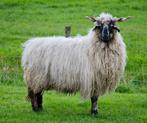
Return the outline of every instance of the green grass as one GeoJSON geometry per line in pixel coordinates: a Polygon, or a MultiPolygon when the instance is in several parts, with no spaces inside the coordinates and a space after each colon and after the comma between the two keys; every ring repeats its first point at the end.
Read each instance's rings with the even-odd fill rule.
{"type": "Polygon", "coordinates": [[[31,110],[31,105],[25,100],[26,90],[24,87],[12,86],[0,86],[0,123],[13,123],[11,122],[20,123],[34,123],[38,122],[43,123],[49,122],[48,123],[82,123],[92,123],[96,122],[101,123],[146,123],[147,121],[147,93],[122,94],[116,93],[106,96],[100,97],[99,102],[99,116],[97,117],[92,117],[90,114],[90,100],[85,101],[81,101],[79,95],[80,94],[78,94],[74,96],[69,96],[51,91],[47,92],[44,93],[44,109],[42,112],[36,113],[31,110]]]}
{"type": "Polygon", "coordinates": [[[1,0],[0,3],[0,123],[11,123],[13,122],[18,123],[22,122],[23,123],[49,122],[54,123],[59,122],[70,123],[77,122],[84,123],[88,122],[111,123],[147,123],[147,51],[147,42],[146,37],[147,21],[147,7],[146,0],[90,0],[39,0],[1,0]],[[126,84],[120,84],[116,91],[122,93],[114,93],[108,96],[100,97],[99,104],[99,117],[95,118],[90,115],[90,100],[84,101],[86,102],[80,101],[79,95],[71,96],[66,96],[52,91],[44,94],[44,111],[39,113],[35,113],[31,111],[31,105],[25,101],[26,90],[24,87],[22,70],[20,64],[20,59],[22,51],[21,44],[31,37],[41,36],[64,35],[64,27],[69,24],[72,28],[72,36],[79,34],[86,35],[89,29],[93,27],[92,23],[85,19],[85,16],[90,15],[97,15],[102,12],[108,12],[115,16],[134,16],[128,22],[120,23],[121,33],[127,46],[128,60],[125,74],[122,81],[126,84]]]}
{"type": "MultiPolygon", "coordinates": [[[[62,35],[64,35],[64,27],[67,25],[71,25],[72,29],[72,36],[79,34],[85,35],[88,31],[93,25],[92,23],[85,19],[85,16],[90,15],[97,15],[102,12],[109,12],[116,16],[134,16],[128,22],[120,23],[121,32],[124,38],[124,40],[127,46],[128,58],[128,63],[126,68],[125,81],[128,82],[132,82],[142,84],[147,83],[147,62],[146,64],[147,59],[146,55],[147,47],[146,35],[147,23],[147,5],[145,0],[110,0],[112,1],[104,0],[93,0],[89,2],[89,0],[64,0],[64,2],[61,0],[16,0],[1,0],[0,3],[0,65],[1,63],[0,69],[2,74],[0,80],[5,83],[14,83],[9,81],[2,76],[5,74],[2,70],[6,68],[2,67],[6,59],[8,61],[7,65],[10,70],[15,68],[17,60],[20,67],[20,59],[22,51],[21,44],[30,38],[37,36],[62,35]]],[[[20,71],[22,73],[21,68],[20,71]]]]}

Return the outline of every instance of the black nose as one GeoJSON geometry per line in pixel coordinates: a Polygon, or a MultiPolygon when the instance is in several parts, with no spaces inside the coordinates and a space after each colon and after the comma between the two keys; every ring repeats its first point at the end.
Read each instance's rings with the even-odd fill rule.
{"type": "Polygon", "coordinates": [[[107,42],[108,42],[110,38],[109,37],[109,31],[107,27],[104,27],[102,31],[101,37],[102,41],[107,42]]]}

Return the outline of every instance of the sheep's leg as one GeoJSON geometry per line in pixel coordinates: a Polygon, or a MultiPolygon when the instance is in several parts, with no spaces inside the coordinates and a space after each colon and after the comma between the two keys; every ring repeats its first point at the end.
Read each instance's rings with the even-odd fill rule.
{"type": "Polygon", "coordinates": [[[39,107],[37,99],[37,94],[34,93],[33,90],[32,91],[29,87],[28,92],[28,96],[30,99],[32,106],[32,110],[36,112],[39,111],[39,107]]]}
{"type": "Polygon", "coordinates": [[[35,93],[34,96],[31,101],[32,105],[33,112],[34,111],[36,112],[39,111],[38,102],[37,101],[37,97],[35,93]]]}
{"type": "Polygon", "coordinates": [[[37,94],[37,101],[39,110],[42,110],[43,109],[42,105],[42,101],[43,97],[42,92],[38,93],[37,94]]]}
{"type": "Polygon", "coordinates": [[[98,113],[97,104],[98,96],[92,96],[91,99],[91,114],[93,115],[97,115],[98,113]]]}

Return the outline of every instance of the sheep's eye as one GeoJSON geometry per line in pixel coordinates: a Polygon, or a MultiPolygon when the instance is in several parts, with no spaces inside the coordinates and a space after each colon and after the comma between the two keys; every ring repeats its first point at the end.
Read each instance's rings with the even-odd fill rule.
{"type": "Polygon", "coordinates": [[[110,22],[109,25],[109,27],[113,27],[115,24],[116,23],[110,22]]]}
{"type": "Polygon", "coordinates": [[[100,25],[96,25],[98,26],[96,27],[100,29],[103,28],[103,24],[99,24],[100,25]]]}
{"type": "Polygon", "coordinates": [[[97,30],[102,30],[103,26],[103,24],[99,23],[97,23],[97,24],[94,29],[94,30],[99,29],[97,30]]]}
{"type": "Polygon", "coordinates": [[[110,30],[111,29],[115,26],[111,24],[110,26],[110,30]]]}
{"type": "Polygon", "coordinates": [[[115,25],[111,24],[110,27],[113,27],[115,25]]]}
{"type": "Polygon", "coordinates": [[[109,24],[109,29],[112,30],[114,26],[114,24],[112,23],[109,24]]]}
{"type": "Polygon", "coordinates": [[[101,25],[97,25],[98,28],[101,28],[101,25]]]}
{"type": "Polygon", "coordinates": [[[114,25],[115,24],[111,23],[110,22],[109,27],[113,27],[114,25]]]}

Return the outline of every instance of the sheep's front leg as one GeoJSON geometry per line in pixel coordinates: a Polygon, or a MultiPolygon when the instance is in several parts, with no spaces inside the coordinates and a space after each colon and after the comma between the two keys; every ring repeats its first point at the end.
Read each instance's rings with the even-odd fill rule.
{"type": "Polygon", "coordinates": [[[28,89],[28,97],[30,98],[32,106],[33,111],[37,112],[42,110],[43,109],[42,104],[42,92],[40,92],[36,94],[33,92],[34,91],[29,88],[28,89]]]}
{"type": "Polygon", "coordinates": [[[37,98],[37,102],[39,110],[41,111],[43,109],[42,104],[43,100],[42,102],[43,96],[42,92],[36,94],[37,98]]]}
{"type": "Polygon", "coordinates": [[[92,96],[91,99],[91,114],[93,115],[97,115],[98,113],[97,104],[98,96],[92,96]]]}

